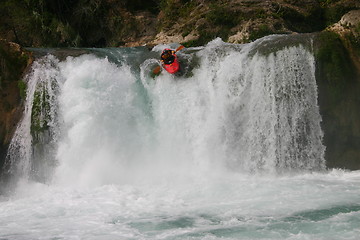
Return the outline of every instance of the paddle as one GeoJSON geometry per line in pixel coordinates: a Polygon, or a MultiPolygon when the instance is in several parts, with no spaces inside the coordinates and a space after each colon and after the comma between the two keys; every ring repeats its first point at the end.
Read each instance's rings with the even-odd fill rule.
{"type": "MultiPolygon", "coordinates": [[[[157,75],[158,75],[161,69],[160,65],[159,67],[158,65],[153,71],[154,74],[157,75]]],[[[178,50],[179,51],[184,48],[186,48],[182,45],[181,45],[175,50],[175,54],[178,50]]]]}
{"type": "Polygon", "coordinates": [[[178,51],[183,50],[181,49],[186,48],[182,45],[180,45],[175,51],[175,53],[178,51]]]}

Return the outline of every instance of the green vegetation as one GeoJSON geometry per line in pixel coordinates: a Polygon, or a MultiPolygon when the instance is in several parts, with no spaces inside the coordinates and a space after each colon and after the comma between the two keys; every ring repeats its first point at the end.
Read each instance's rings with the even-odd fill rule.
{"type": "MultiPolygon", "coordinates": [[[[0,30],[14,36],[16,42],[24,46],[39,46],[37,45],[48,46],[61,45],[61,41],[66,45],[70,44],[70,39],[62,39],[61,33],[67,36],[73,35],[69,32],[64,32],[68,29],[61,27],[61,22],[58,16],[51,11],[52,5],[47,2],[39,0],[38,1],[32,0],[6,0],[0,4],[1,21],[4,23],[0,30]],[[55,39],[57,40],[55,44],[55,39]]],[[[66,27],[66,24],[62,25],[66,27]]]]}
{"type": "Polygon", "coordinates": [[[331,4],[339,2],[341,0],[318,0],[322,7],[326,7],[330,5],[331,4]]]}
{"type": "Polygon", "coordinates": [[[274,33],[267,25],[263,24],[264,25],[258,26],[260,27],[256,30],[252,32],[251,33],[248,40],[253,41],[257,39],[274,33]]]}
{"type": "Polygon", "coordinates": [[[308,32],[313,32],[322,30],[326,27],[323,15],[323,9],[315,6],[309,6],[304,10],[307,12],[303,13],[294,8],[287,7],[283,7],[281,11],[279,12],[279,16],[284,20],[286,25],[290,30],[303,33],[308,32]]]}
{"type": "Polygon", "coordinates": [[[132,12],[141,11],[145,11],[145,10],[149,11],[153,13],[157,13],[159,12],[158,1],[154,0],[146,0],[148,1],[142,0],[125,0],[121,1],[125,3],[126,8],[132,12]]]}
{"type": "Polygon", "coordinates": [[[50,98],[47,92],[45,87],[40,87],[35,91],[31,116],[31,128],[30,130],[33,137],[35,141],[35,143],[38,139],[39,134],[48,129],[49,127],[48,123],[51,121],[50,108],[50,98]]]}
{"type": "Polygon", "coordinates": [[[343,15],[351,10],[352,10],[356,9],[352,7],[347,7],[340,5],[335,5],[335,6],[327,8],[324,9],[324,15],[325,23],[327,26],[335,23],[339,21],[343,15]]]}
{"type": "Polygon", "coordinates": [[[227,28],[231,28],[237,25],[238,21],[238,18],[236,12],[232,11],[232,10],[220,5],[212,4],[210,6],[210,11],[205,15],[205,19],[211,23],[217,26],[221,26],[227,28]]]}
{"type": "Polygon", "coordinates": [[[185,19],[183,18],[188,18],[192,12],[193,12],[197,5],[198,4],[194,1],[190,0],[163,0],[159,1],[158,9],[163,13],[163,17],[160,24],[162,29],[163,28],[169,28],[175,24],[180,18],[185,19]]]}
{"type": "Polygon", "coordinates": [[[322,10],[322,17],[325,25],[327,26],[335,23],[339,21],[343,15],[351,10],[353,10],[357,8],[351,4],[337,4],[342,1],[338,0],[318,0],[322,10]]]}
{"type": "Polygon", "coordinates": [[[227,7],[226,5],[222,5],[218,3],[214,2],[209,4],[209,10],[205,13],[202,16],[204,20],[203,24],[197,27],[199,36],[198,39],[183,43],[185,47],[194,46],[198,46],[203,45],[212,40],[219,37],[226,41],[231,33],[231,29],[233,28],[243,20],[243,15],[239,12],[227,7]]]}
{"type": "Polygon", "coordinates": [[[112,38],[113,33],[126,27],[128,22],[118,20],[125,20],[122,16],[124,13],[123,9],[130,11],[136,11],[145,10],[153,12],[158,12],[158,6],[155,0],[146,1],[142,0],[123,0],[119,1],[87,0],[56,0],[52,1],[38,0],[3,0],[0,4],[0,20],[2,23],[0,26],[0,32],[5,38],[10,39],[24,46],[61,47],[67,46],[72,47],[88,46],[89,47],[103,47],[108,45],[107,40],[112,38]]]}
{"type": "MultiPolygon", "coordinates": [[[[13,81],[17,81],[21,79],[22,70],[26,67],[27,63],[28,57],[27,55],[20,52],[13,51],[7,43],[0,42],[0,60],[1,70],[0,72],[1,84],[5,84],[8,82],[13,81]]],[[[1,87],[3,87],[3,85],[0,86],[1,87]]]]}
{"type": "Polygon", "coordinates": [[[4,38],[18,43],[23,46],[42,47],[99,47],[123,45],[130,41],[136,41],[145,35],[153,37],[159,32],[171,30],[171,33],[179,34],[184,37],[194,31],[198,33],[200,39],[185,43],[187,45],[201,45],[217,37],[221,37],[225,41],[232,35],[236,33],[245,21],[254,20],[255,24],[249,30],[251,35],[248,40],[254,40],[268,34],[293,31],[298,32],[310,32],[321,31],[329,25],[338,21],[344,13],[355,8],[353,4],[346,4],[339,0],[319,0],[307,3],[301,1],[287,0],[270,2],[270,6],[265,4],[249,1],[240,2],[225,0],[213,0],[209,1],[191,0],[121,0],[117,1],[109,0],[3,0],[0,4],[0,33],[4,38]],[[138,12],[147,12],[142,15],[138,12]]]}
{"type": "Polygon", "coordinates": [[[19,107],[20,103],[20,97],[23,92],[25,92],[25,83],[20,83],[24,71],[27,65],[29,56],[20,49],[20,47],[14,44],[10,44],[3,40],[0,40],[0,97],[1,95],[0,104],[0,167],[2,167],[8,145],[11,139],[11,135],[14,131],[14,129],[21,115],[19,113],[21,108],[19,107]]]}
{"type": "Polygon", "coordinates": [[[22,80],[19,80],[18,82],[18,86],[20,94],[20,97],[23,99],[27,98],[26,97],[26,91],[27,87],[26,83],[22,80]]]}

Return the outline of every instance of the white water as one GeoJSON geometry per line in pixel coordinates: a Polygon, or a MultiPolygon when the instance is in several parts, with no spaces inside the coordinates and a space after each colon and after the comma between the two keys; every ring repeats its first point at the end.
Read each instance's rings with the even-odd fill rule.
{"type": "Polygon", "coordinates": [[[258,47],[281,37],[277,36],[246,45],[232,45],[216,40],[202,48],[189,50],[178,54],[184,63],[195,65],[195,69],[186,68],[185,76],[171,76],[164,72],[154,80],[149,75],[156,57],[164,46],[157,46],[148,56],[143,49],[116,49],[102,50],[109,58],[85,55],[60,61],[52,56],[47,56],[34,65],[32,74],[28,75],[28,99],[26,111],[14,139],[8,162],[10,169],[19,179],[11,194],[4,196],[0,203],[0,239],[358,239],[360,222],[360,172],[325,171],[324,150],[317,99],[314,57],[308,48],[301,45],[280,48],[266,55],[256,51],[258,47]],[[45,137],[46,157],[32,154],[31,145],[32,139],[29,128],[31,119],[32,95],[36,87],[52,81],[47,87],[51,100],[50,140],[45,137]],[[27,150],[19,155],[13,153],[22,148],[27,150]]]}

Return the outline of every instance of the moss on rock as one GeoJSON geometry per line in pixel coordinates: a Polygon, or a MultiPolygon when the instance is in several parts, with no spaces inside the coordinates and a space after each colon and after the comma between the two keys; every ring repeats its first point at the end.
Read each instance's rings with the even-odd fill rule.
{"type": "Polygon", "coordinates": [[[318,43],[318,47],[316,53],[316,57],[318,61],[319,66],[318,70],[322,80],[326,82],[329,92],[331,95],[331,102],[337,102],[343,98],[346,92],[344,91],[349,84],[354,81],[354,67],[352,62],[347,51],[343,45],[339,35],[333,32],[325,31],[319,35],[317,45],[318,43]]]}
{"type": "Polygon", "coordinates": [[[43,132],[49,128],[48,124],[51,120],[50,114],[50,102],[48,93],[47,93],[45,88],[40,88],[35,91],[32,109],[31,118],[31,127],[30,131],[32,136],[34,140],[34,144],[36,144],[38,140],[38,136],[43,132]]]}
{"type": "Polygon", "coordinates": [[[0,159],[0,168],[2,167],[8,145],[15,130],[18,121],[20,120],[22,107],[21,104],[21,98],[25,97],[24,93],[26,86],[22,79],[22,74],[31,62],[31,58],[30,54],[22,50],[20,46],[16,44],[7,42],[4,40],[0,40],[0,77],[1,81],[0,86],[0,159]]]}
{"type": "Polygon", "coordinates": [[[360,154],[360,112],[358,111],[360,103],[360,83],[356,69],[348,50],[344,45],[344,43],[338,34],[333,32],[326,31],[319,34],[318,38],[315,40],[316,76],[318,87],[320,113],[322,117],[322,128],[324,132],[324,144],[326,147],[325,159],[329,168],[360,169],[360,160],[358,157],[360,154]]]}

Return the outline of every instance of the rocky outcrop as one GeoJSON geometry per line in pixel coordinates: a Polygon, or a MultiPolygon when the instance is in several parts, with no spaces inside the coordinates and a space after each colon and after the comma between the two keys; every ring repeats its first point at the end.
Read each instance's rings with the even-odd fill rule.
{"type": "Polygon", "coordinates": [[[26,85],[22,81],[22,74],[31,62],[31,58],[29,54],[21,49],[21,48],[18,44],[6,42],[5,40],[0,40],[0,97],[1,95],[0,102],[0,169],[2,168],[8,146],[17,124],[21,117],[22,110],[21,99],[25,97],[25,91],[26,85]]]}
{"type": "Polygon", "coordinates": [[[330,24],[334,23],[340,19],[342,15],[351,10],[360,8],[360,3],[355,0],[326,1],[312,0],[304,0],[300,1],[292,0],[273,0],[269,1],[257,0],[235,0],[209,1],[195,0],[191,1],[171,0],[165,1],[157,18],[160,31],[150,42],[152,44],[159,44],[174,41],[181,43],[186,46],[202,45],[217,37],[221,37],[224,41],[232,43],[246,43],[270,34],[299,33],[304,33],[321,31],[330,24]]]}
{"type": "Polygon", "coordinates": [[[360,54],[360,10],[352,11],[344,15],[339,22],[330,27],[325,31],[320,34],[316,44],[317,70],[317,77],[319,92],[319,99],[320,111],[323,119],[322,126],[324,133],[324,144],[326,147],[326,152],[325,156],[328,167],[333,168],[360,169],[360,90],[360,70],[359,66],[360,54]]]}
{"type": "Polygon", "coordinates": [[[353,10],[344,15],[339,22],[327,28],[328,31],[334,32],[338,34],[342,41],[344,45],[348,50],[353,63],[354,63],[359,73],[360,73],[360,57],[359,59],[360,53],[360,10],[353,10]]]}
{"type": "Polygon", "coordinates": [[[360,2],[356,0],[220,0],[213,1],[195,0],[126,0],[122,1],[106,0],[73,1],[69,0],[54,1],[30,1],[4,0],[0,5],[0,20],[3,24],[0,29],[0,35],[11,41],[16,42],[27,47],[108,47],[154,45],[176,41],[187,46],[202,45],[217,37],[221,37],[225,41],[236,43],[245,43],[272,33],[299,33],[321,31],[329,25],[339,21],[342,15],[351,10],[360,9],[360,2]]]}

